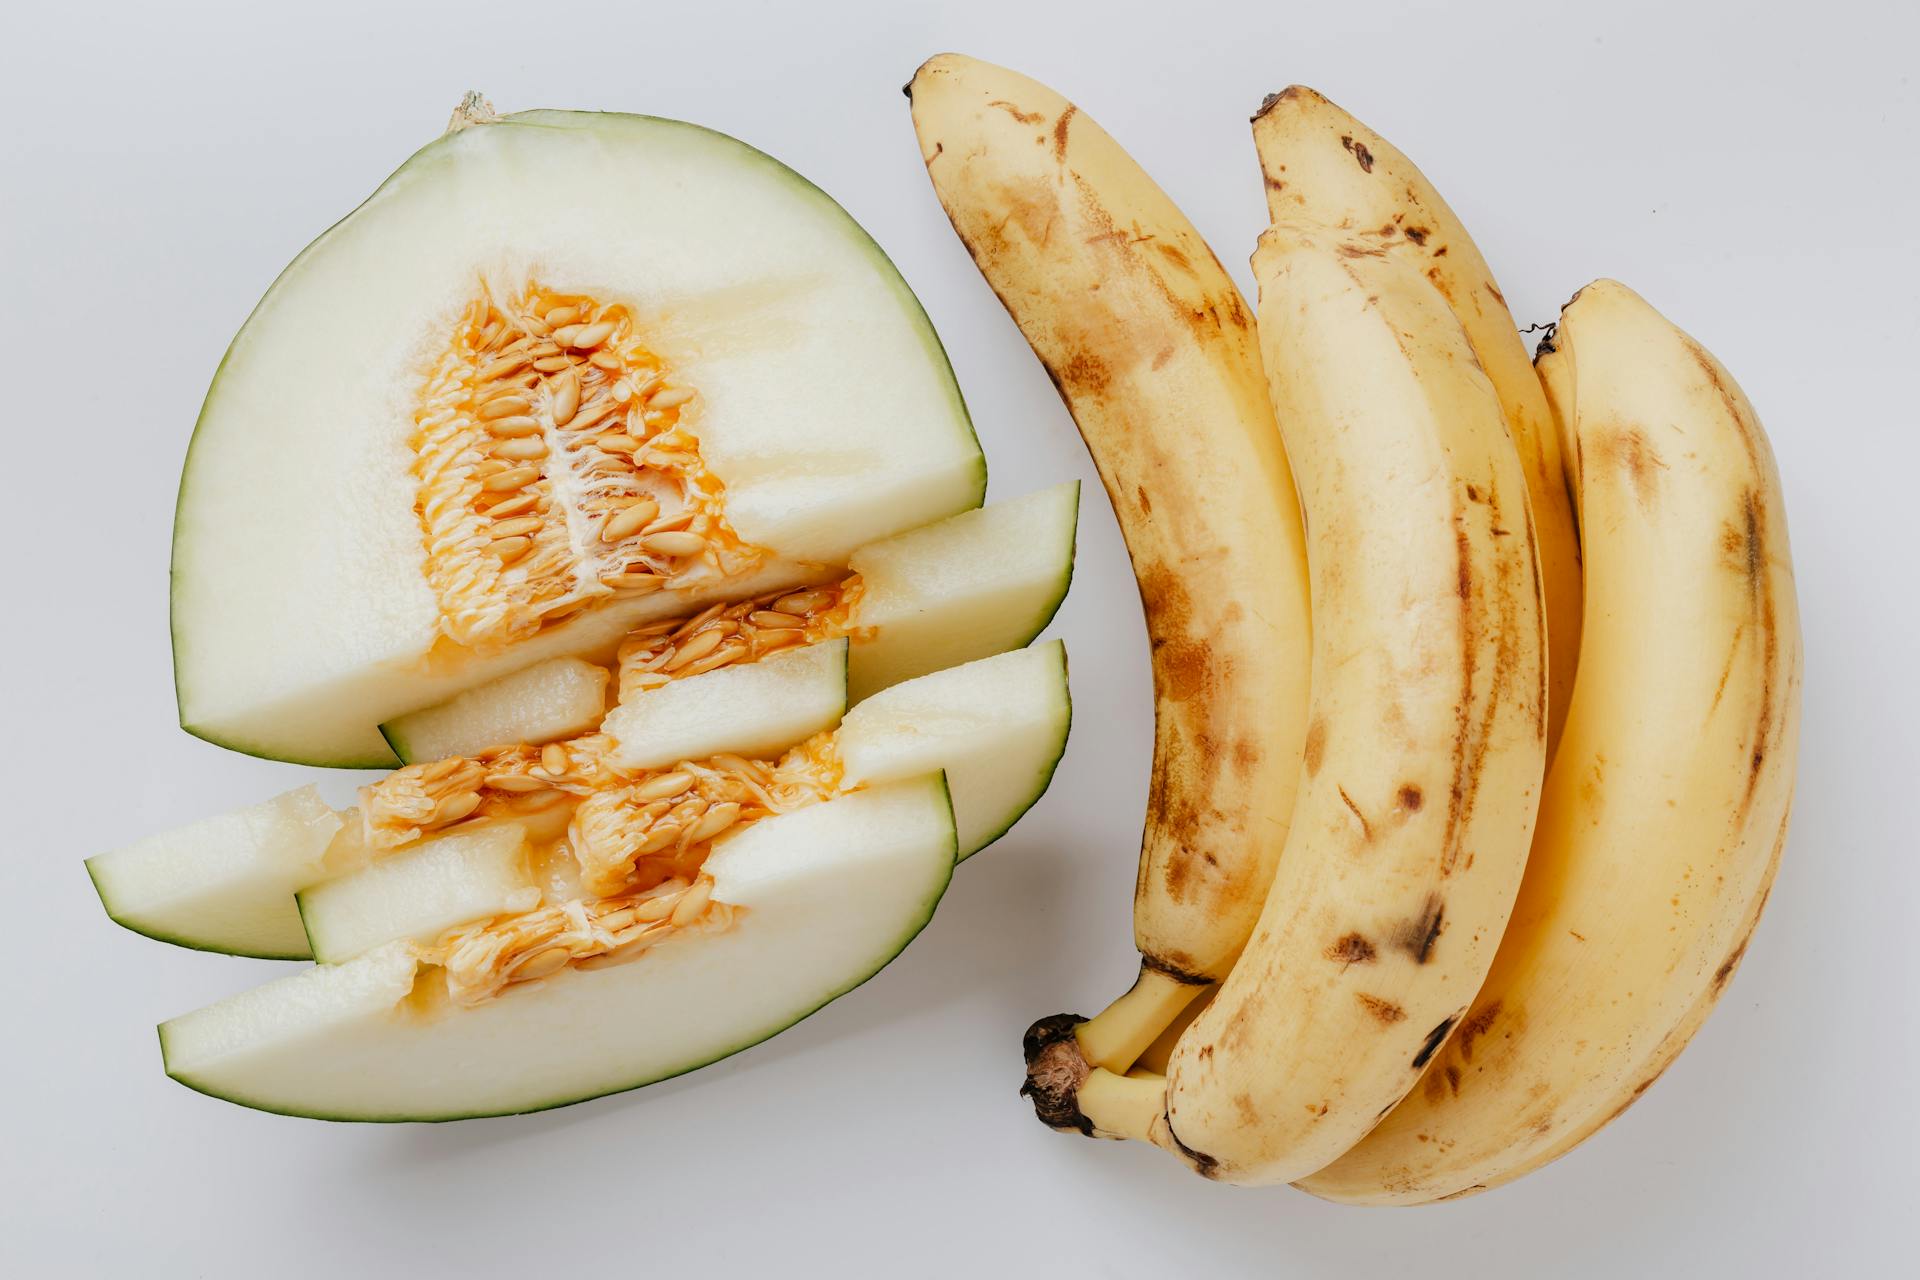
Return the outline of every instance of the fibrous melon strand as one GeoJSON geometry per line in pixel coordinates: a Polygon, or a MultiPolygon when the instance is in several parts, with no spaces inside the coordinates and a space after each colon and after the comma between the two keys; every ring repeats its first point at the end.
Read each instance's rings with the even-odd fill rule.
{"type": "Polygon", "coordinates": [[[427,578],[440,603],[442,642],[463,649],[512,643],[606,601],[663,590],[687,590],[746,575],[767,555],[739,538],[725,519],[723,484],[703,463],[697,438],[685,419],[696,397],[640,339],[629,307],[530,283],[504,300],[484,281],[423,387],[410,443],[427,578]]]}

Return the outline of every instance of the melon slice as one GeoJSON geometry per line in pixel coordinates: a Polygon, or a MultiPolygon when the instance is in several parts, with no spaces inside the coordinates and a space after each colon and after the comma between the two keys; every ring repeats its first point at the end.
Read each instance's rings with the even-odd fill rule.
{"type": "Polygon", "coordinates": [[[526,827],[518,823],[498,822],[456,832],[371,861],[358,871],[320,882],[296,896],[312,955],[323,961],[348,958],[395,939],[429,941],[449,928],[495,912],[532,909],[540,900],[531,869],[526,827]]]}
{"type": "Polygon", "coordinates": [[[427,940],[454,925],[529,909],[530,900],[551,906],[595,893],[616,897],[671,877],[695,874],[703,853],[696,826],[688,825],[693,811],[724,814],[726,830],[827,801],[838,793],[945,771],[956,823],[958,856],[964,859],[1005,833],[1043,794],[1065,747],[1071,713],[1064,645],[1056,641],[908,681],[853,709],[835,733],[809,742],[779,760],[678,758],[665,767],[612,777],[583,799],[566,829],[567,840],[544,857],[504,856],[488,848],[403,850],[299,894],[314,958],[336,964],[396,938],[427,940]],[[572,874],[556,875],[556,864],[572,868],[572,874]]]}
{"type": "Polygon", "coordinates": [[[208,393],[182,475],[174,538],[172,613],[180,722],[198,736],[253,754],[316,764],[378,766],[394,762],[377,725],[543,659],[608,650],[637,623],[836,575],[859,546],[979,504],[985,468],[943,352],[917,301],[873,241],[825,194],[749,145],[688,124],[628,115],[539,111],[497,119],[476,100],[358,208],[308,247],[281,275],[232,343],[208,393]]]}
{"type": "Polygon", "coordinates": [[[177,945],[264,958],[298,958],[308,955],[308,944],[292,893],[324,876],[326,851],[343,828],[343,817],[327,806],[313,786],[304,786],[263,803],[206,818],[86,860],[87,869],[108,916],[126,928],[177,945]]]}
{"type": "MultiPolygon", "coordinates": [[[[86,864],[108,913],[116,922],[156,938],[200,949],[277,958],[305,958],[310,952],[294,894],[408,845],[422,850],[421,867],[457,865],[459,860],[424,855],[424,846],[437,836],[490,821],[518,823],[536,843],[550,843],[564,834],[571,815],[568,793],[541,783],[535,775],[556,750],[569,760],[566,746],[512,747],[488,754],[485,763],[460,759],[400,770],[363,791],[373,809],[335,814],[309,786],[263,805],[207,819],[95,857],[86,864]],[[482,801],[475,779],[491,778],[482,801]]],[[[643,760],[662,745],[693,744],[704,754],[732,750],[776,753],[838,722],[845,705],[845,640],[783,654],[780,660],[688,679],[652,695],[666,702],[630,748],[643,760]]],[[[578,763],[588,769],[619,744],[598,734],[579,742],[578,763]]],[[[590,787],[582,778],[566,784],[578,793],[590,787]]]]}
{"type": "Polygon", "coordinates": [[[1057,640],[926,675],[891,688],[848,711],[833,739],[841,765],[843,788],[866,786],[944,770],[952,796],[960,855],[962,860],[1002,836],[1045,792],[1063,754],[1072,720],[1065,645],[1057,640]]]}
{"type": "Polygon", "coordinates": [[[539,744],[588,733],[598,726],[605,713],[611,674],[606,668],[577,657],[555,658],[469,690],[436,707],[413,713],[381,726],[382,734],[402,763],[476,753],[501,743],[539,744]]]}
{"type": "Polygon", "coordinates": [[[612,741],[609,763],[624,771],[644,770],[725,751],[751,756],[774,754],[837,723],[846,705],[847,640],[842,639],[779,653],[760,662],[721,669],[638,694],[607,714],[601,728],[612,741]]]}
{"type": "MultiPolygon", "coordinates": [[[[682,676],[748,662],[792,646],[845,636],[852,642],[847,668],[850,699],[856,701],[902,680],[1024,645],[1040,632],[1055,613],[1071,581],[1079,483],[1069,483],[969,512],[864,547],[852,554],[850,575],[802,590],[775,593],[640,626],[621,643],[617,657],[623,699],[663,686],[682,676]]],[[[443,706],[408,715],[381,730],[405,763],[479,751],[501,742],[539,742],[588,731],[599,719],[592,676],[574,671],[579,659],[559,659],[469,690],[443,706]]]]}
{"type": "Polygon", "coordinates": [[[849,700],[856,703],[899,682],[1026,645],[1046,627],[1064,598],[1072,575],[1079,494],[1078,481],[967,512],[859,549],[849,563],[863,588],[851,620],[854,638],[849,667],[849,700]]]}
{"type": "Polygon", "coordinates": [[[646,921],[606,912],[568,932],[543,936],[514,960],[520,978],[476,999],[456,994],[452,953],[422,955],[413,943],[391,943],[344,965],[315,967],[162,1024],[160,1036],[166,1072],[192,1089],[261,1110],[338,1120],[443,1120],[541,1110],[639,1086],[688,1071],[757,1044],[867,980],[901,952],[930,919],[955,866],[954,833],[944,787],[937,777],[871,789],[755,825],[727,842],[706,862],[703,899],[685,889],[666,918],[646,921]]]}

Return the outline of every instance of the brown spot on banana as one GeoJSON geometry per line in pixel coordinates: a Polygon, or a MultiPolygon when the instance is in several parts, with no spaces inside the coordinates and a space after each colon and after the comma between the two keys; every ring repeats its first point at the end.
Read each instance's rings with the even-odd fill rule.
{"type": "Polygon", "coordinates": [[[1644,431],[1636,427],[1627,427],[1615,432],[1596,435],[1595,461],[1603,466],[1611,465],[1626,476],[1633,492],[1642,507],[1653,507],[1658,497],[1659,473],[1668,469],[1644,431]]]}
{"type": "Polygon", "coordinates": [[[1404,1009],[1399,1005],[1389,1000],[1365,992],[1355,992],[1355,998],[1369,1014],[1383,1025],[1391,1025],[1404,1020],[1406,1016],[1404,1009]]]}
{"type": "Polygon", "coordinates": [[[1186,1160],[1196,1173],[1205,1178],[1215,1179],[1219,1176],[1218,1162],[1215,1158],[1190,1148],[1173,1133],[1169,1124],[1168,1138],[1180,1156],[1186,1160]]]}
{"type": "Polygon", "coordinates": [[[1428,1034],[1412,1061],[1412,1067],[1417,1070],[1424,1068],[1445,1041],[1456,1021],[1458,1016],[1450,1016],[1434,1027],[1428,1034]]]}
{"type": "Polygon", "coordinates": [[[1766,551],[1768,510],[1759,493],[1750,490],[1743,501],[1746,538],[1745,572],[1749,602],[1749,621],[1758,631],[1762,647],[1760,687],[1755,709],[1755,722],[1747,781],[1736,814],[1736,824],[1744,825],[1766,771],[1766,764],[1776,729],[1784,730],[1786,721],[1777,710],[1784,682],[1791,676],[1783,670],[1777,605],[1769,555],[1766,551]]]}
{"type": "Polygon", "coordinates": [[[1444,900],[1438,893],[1429,895],[1419,914],[1395,932],[1394,943],[1420,964],[1427,964],[1431,958],[1436,941],[1444,927],[1444,900]]]}
{"type": "Polygon", "coordinates": [[[1148,956],[1142,960],[1143,968],[1154,970],[1183,985],[1203,986],[1210,985],[1212,980],[1203,974],[1184,968],[1160,958],[1148,956]]]}
{"type": "MultiPolygon", "coordinates": [[[[1022,124],[1039,124],[1045,117],[1040,113],[1022,111],[1016,104],[1003,100],[994,100],[987,105],[1002,110],[1022,124]]],[[[907,96],[911,99],[911,84],[909,84],[907,96]]]]}
{"type": "Polygon", "coordinates": [[[1358,963],[1373,963],[1377,957],[1376,949],[1369,939],[1357,932],[1349,932],[1330,944],[1323,954],[1329,959],[1347,965],[1358,963]]]}
{"type": "Polygon", "coordinates": [[[1303,755],[1303,764],[1308,777],[1316,777],[1323,762],[1327,736],[1327,727],[1324,719],[1315,719],[1309,727],[1305,740],[1303,755]]]}
{"type": "Polygon", "coordinates": [[[1486,1034],[1500,1014],[1501,1002],[1497,997],[1491,1003],[1469,1014],[1460,1025],[1453,1048],[1462,1062],[1471,1062],[1475,1040],[1486,1034]]]}
{"type": "Polygon", "coordinates": [[[1372,840],[1372,829],[1364,814],[1343,785],[1337,788],[1338,796],[1359,823],[1362,843],[1372,840]]]}
{"type": "Polygon", "coordinates": [[[1716,970],[1712,984],[1713,990],[1716,994],[1723,989],[1743,958],[1747,945],[1748,939],[1742,939],[1738,946],[1716,970]]]}
{"type": "Polygon", "coordinates": [[[1055,158],[1064,164],[1067,150],[1069,127],[1077,108],[1070,104],[1060,114],[1052,129],[1055,158]]]}
{"type": "Polygon", "coordinates": [[[1481,1193],[1488,1189],[1485,1184],[1476,1184],[1437,1198],[1436,1203],[1461,1199],[1481,1193]]]}

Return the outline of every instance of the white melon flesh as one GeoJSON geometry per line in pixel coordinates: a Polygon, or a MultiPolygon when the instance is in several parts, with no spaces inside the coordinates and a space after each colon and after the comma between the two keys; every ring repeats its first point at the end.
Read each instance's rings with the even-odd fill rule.
{"type": "MultiPolygon", "coordinates": [[[[978,661],[904,683],[849,711],[833,739],[843,766],[842,789],[881,785],[941,770],[947,775],[961,859],[971,855],[1006,832],[1044,792],[1065,747],[1071,715],[1064,645],[1058,641],[978,661]]],[[[477,849],[471,858],[391,855],[301,897],[315,957],[337,962],[396,938],[426,939],[448,927],[519,909],[536,889],[532,873],[521,863],[505,861],[477,849]],[[446,907],[455,901],[469,914],[455,920],[446,907]]]]}
{"type": "MultiPolygon", "coordinates": [[[[509,876],[484,855],[469,862],[459,851],[483,855],[493,846],[457,831],[430,837],[404,851],[380,853],[360,845],[357,813],[335,814],[309,786],[261,806],[225,813],[90,860],[88,866],[111,917],[155,938],[200,949],[277,958],[309,957],[308,929],[317,921],[339,920],[330,932],[331,954],[354,953],[367,945],[365,929],[386,930],[378,941],[444,927],[445,903],[461,902],[462,920],[506,910],[530,879],[509,876]],[[348,889],[352,873],[371,859],[370,873],[393,890],[364,899],[348,889]],[[378,901],[404,903],[410,925],[400,927],[363,904],[378,901]],[[294,895],[325,880],[332,880],[330,892],[307,902],[305,927],[294,895]]],[[[845,707],[846,640],[789,651],[752,666],[724,669],[677,681],[626,707],[621,748],[647,768],[714,754],[774,755],[837,723],[845,707]]]]}
{"type": "Polygon", "coordinates": [[[381,727],[381,732],[403,764],[477,753],[498,745],[517,743],[539,744],[588,733],[598,726],[606,710],[607,687],[611,676],[607,668],[578,658],[556,658],[463,692],[442,705],[401,717],[381,727]]]}
{"type": "Polygon", "coordinates": [[[781,652],[756,663],[732,666],[674,682],[632,698],[607,714],[601,729],[617,741],[611,759],[626,771],[655,768],[724,752],[750,756],[772,756],[837,723],[846,706],[847,641],[843,639],[781,652]]]}
{"type": "MultiPolygon", "coordinates": [[[[1069,482],[1038,493],[988,505],[864,547],[854,553],[852,563],[866,570],[865,586],[847,624],[851,628],[848,676],[850,700],[858,700],[900,681],[1027,644],[1047,625],[1065,595],[1072,574],[1079,483],[1069,482]]],[[[466,691],[453,699],[382,726],[382,733],[405,763],[466,754],[508,742],[538,743],[586,732],[601,721],[602,669],[580,659],[560,658],[466,691]]]]}
{"type": "Polygon", "coordinates": [[[916,776],[936,767],[945,771],[953,799],[960,857],[967,857],[1003,835],[1045,792],[1064,750],[1071,719],[1065,648],[1057,641],[980,660],[905,682],[877,695],[847,713],[834,739],[843,768],[842,787],[866,786],[916,776]]]}
{"type": "Polygon", "coordinates": [[[865,586],[853,621],[857,629],[849,666],[849,699],[855,703],[898,682],[1025,645],[1048,624],[1068,589],[1073,566],[1079,485],[1069,482],[1030,495],[964,513],[859,549],[849,563],[865,586]]]}
{"type": "Polygon", "coordinates": [[[428,942],[448,928],[504,911],[533,908],[540,895],[532,883],[525,828],[509,821],[445,835],[414,847],[377,857],[360,869],[304,889],[296,896],[313,958],[328,963],[349,959],[385,942],[400,939],[428,942]]]}
{"type": "Polygon", "coordinates": [[[392,943],[341,966],[319,966],[164,1023],[160,1035],[167,1074],[191,1088],[261,1110],[339,1120],[443,1120],[544,1109],[640,1086],[694,1069],[766,1039],[867,980],[903,950],[929,919],[953,872],[955,843],[944,786],[936,776],[877,788],[756,824],[724,843],[708,862],[716,899],[740,908],[728,929],[666,941],[629,963],[594,969],[569,969],[467,1008],[430,995],[438,973],[421,969],[408,943],[392,943]]]}
{"type": "Polygon", "coordinates": [[[86,866],[108,915],[126,928],[178,945],[266,958],[298,958],[307,955],[306,935],[292,896],[296,889],[321,877],[328,847],[342,828],[342,819],[308,785],[257,805],[209,817],[88,859],[86,866]]]}
{"type": "Polygon", "coordinates": [[[888,260],[843,209],[795,173],[743,143],[685,123],[629,115],[537,111],[470,125],[427,146],[287,267],[234,340],[206,397],[182,478],[172,554],[175,670],[182,725],[201,737],[250,753],[316,764],[374,766],[393,762],[377,725],[538,660],[605,649],[633,623],[823,575],[863,544],[979,504],[985,470],[942,349],[917,302],[888,260]],[[588,610],[513,645],[448,653],[438,598],[427,580],[408,441],[431,362],[481,286],[508,292],[531,278],[625,306],[698,400],[691,420],[704,462],[725,486],[726,518],[744,540],[774,553],[761,572],[698,593],[659,592],[588,610]]]}

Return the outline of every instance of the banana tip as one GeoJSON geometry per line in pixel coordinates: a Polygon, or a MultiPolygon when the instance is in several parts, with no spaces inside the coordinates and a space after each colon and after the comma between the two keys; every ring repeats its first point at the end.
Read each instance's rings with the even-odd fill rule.
{"type": "Polygon", "coordinates": [[[1253,122],[1257,122],[1279,104],[1311,92],[1302,85],[1290,85],[1280,91],[1268,93],[1262,100],[1258,108],[1249,119],[1253,122]]]}

